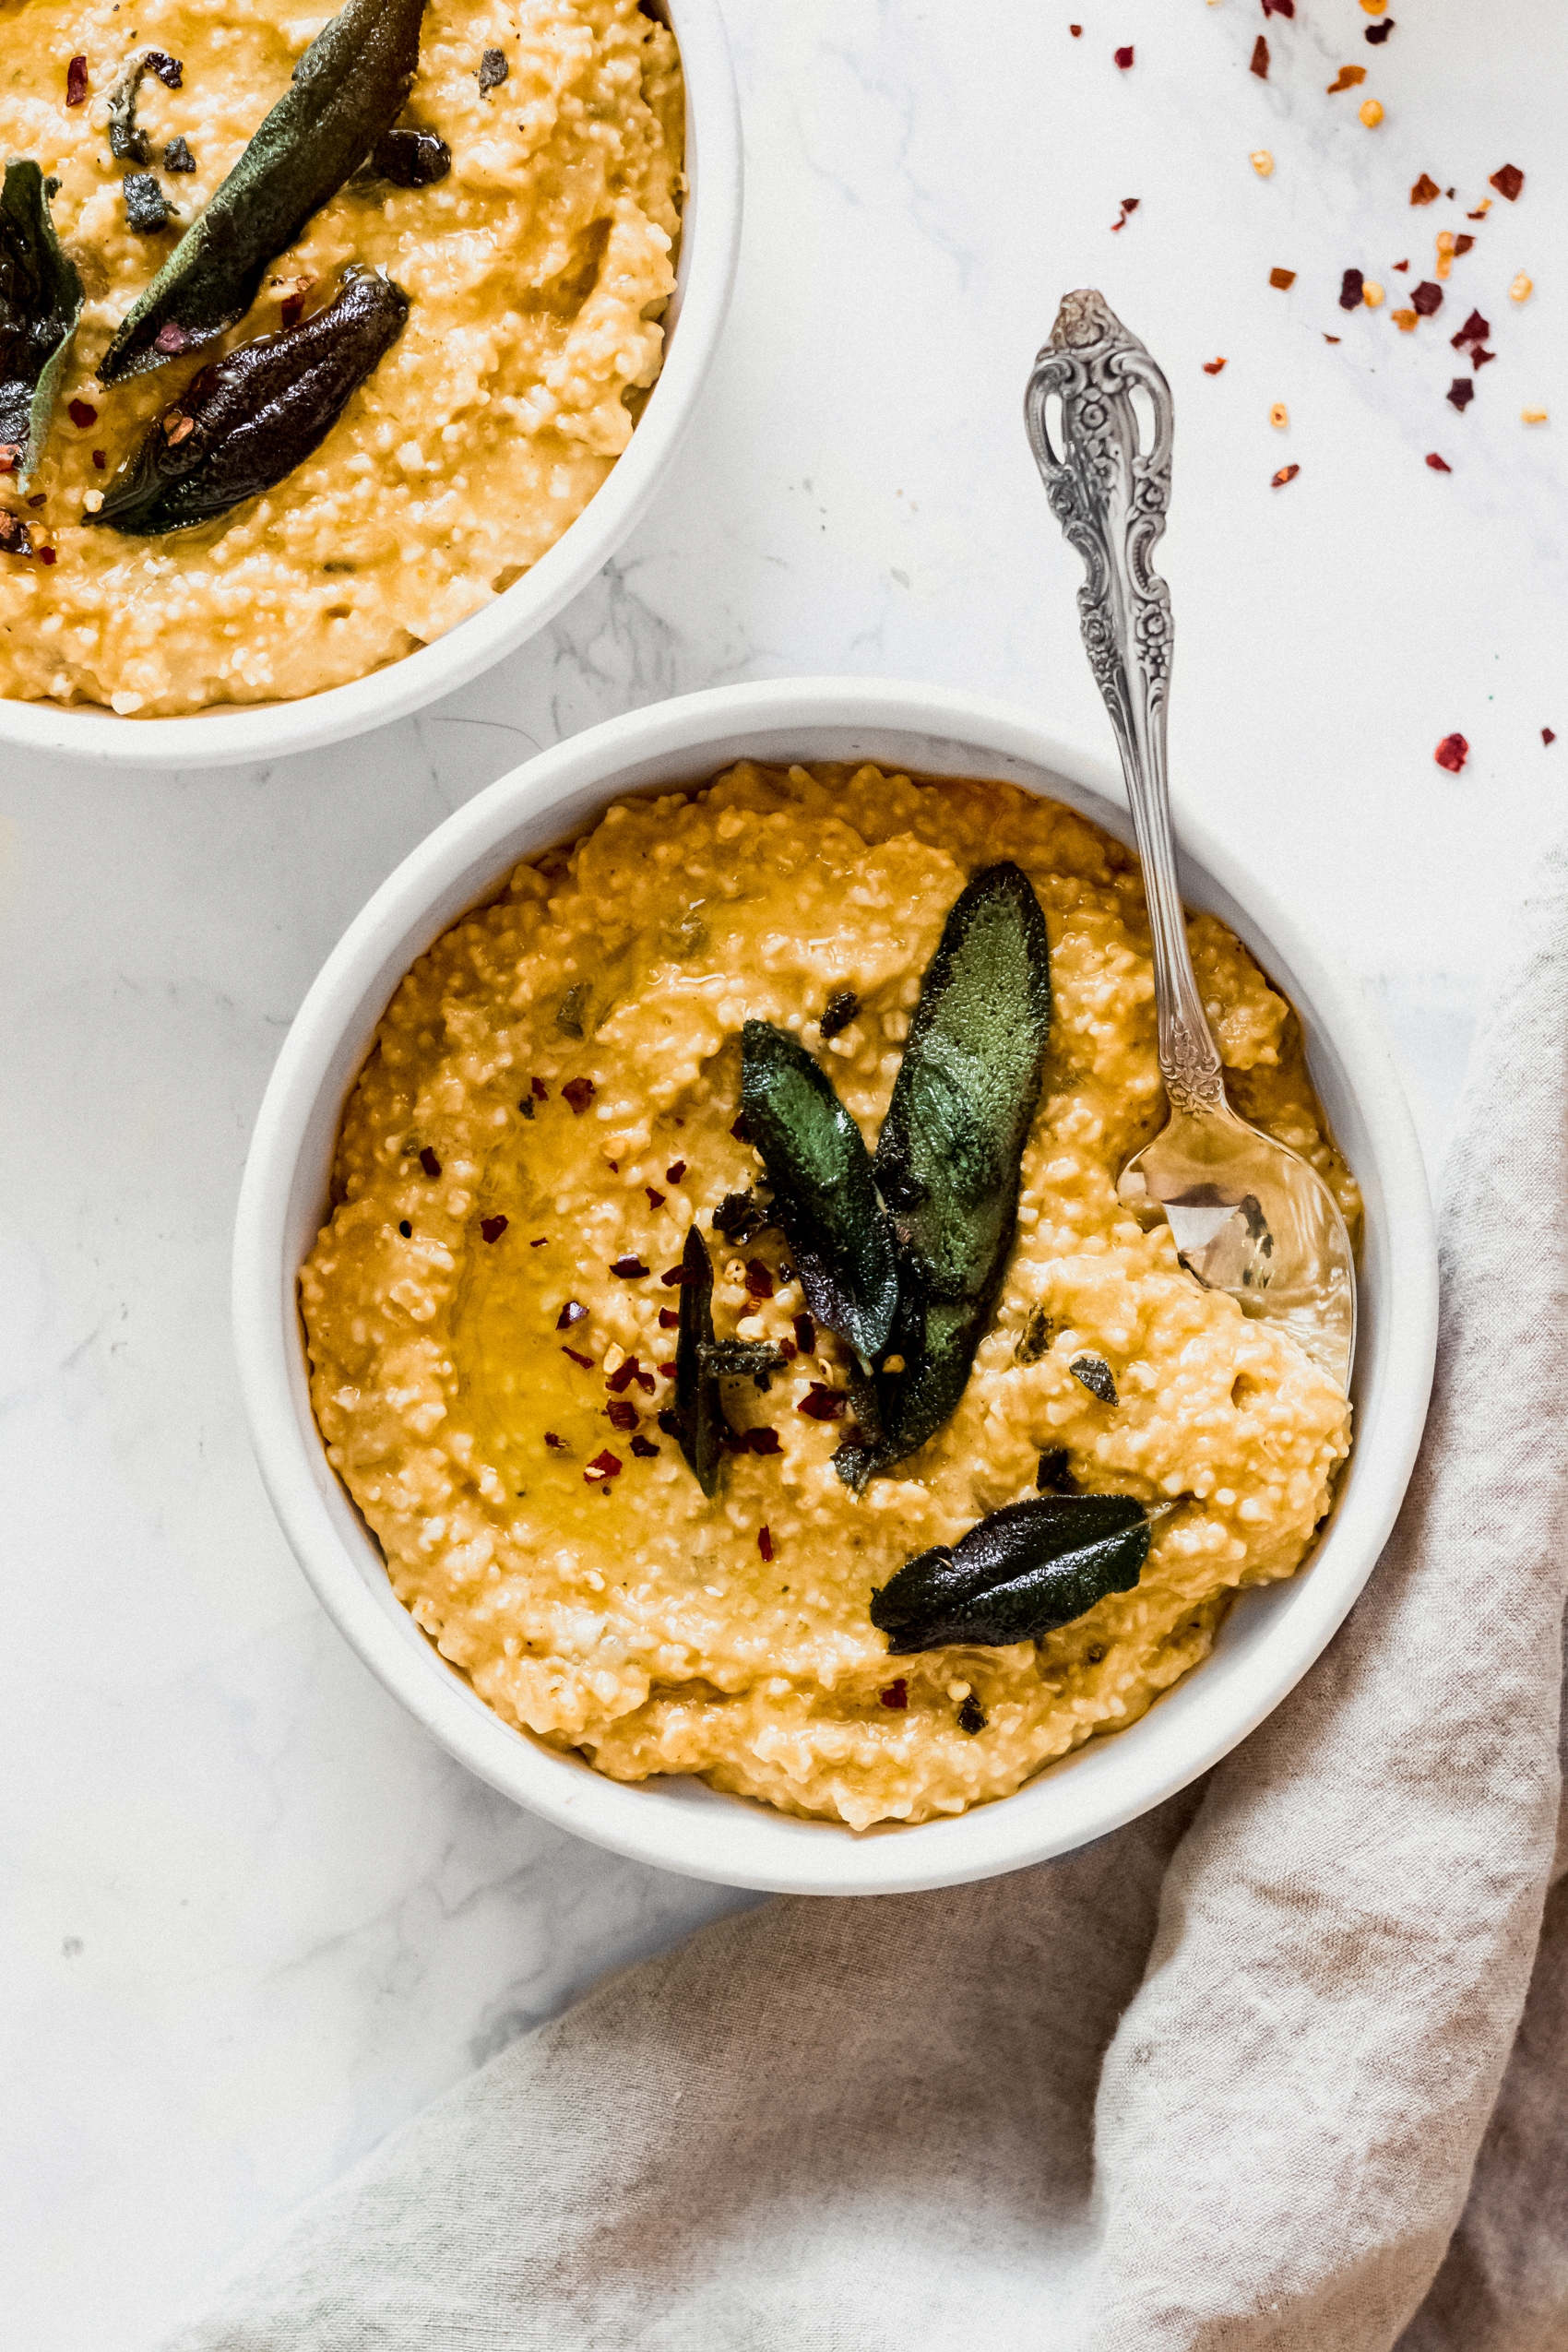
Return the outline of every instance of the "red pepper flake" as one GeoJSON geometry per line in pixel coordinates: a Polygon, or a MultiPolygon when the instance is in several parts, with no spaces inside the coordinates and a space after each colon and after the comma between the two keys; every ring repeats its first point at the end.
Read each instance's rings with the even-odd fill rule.
{"type": "Polygon", "coordinates": [[[95,449],[91,453],[91,458],[94,469],[98,470],[105,470],[107,466],[107,458],[106,452],[95,449]]]}
{"type": "Polygon", "coordinates": [[[1427,453],[1425,463],[1429,469],[1441,473],[1452,473],[1452,468],[1438,452],[1427,453]]]}
{"type": "Polygon", "coordinates": [[[1278,266],[1270,270],[1269,280],[1270,286],[1280,291],[1288,290],[1294,284],[1297,272],[1278,266]]]}
{"type": "Polygon", "coordinates": [[[677,1159],[670,1164],[666,1170],[666,1182],[671,1185],[678,1184],[683,1177],[687,1164],[684,1160],[677,1159]]]}
{"type": "Polygon", "coordinates": [[[781,1452],[781,1443],[776,1429],[766,1425],[758,1425],[749,1431],[749,1449],[754,1455],[765,1456],[776,1455],[781,1452]]]}
{"type": "Polygon", "coordinates": [[[664,1272],[660,1277],[661,1284],[666,1287],[680,1287],[685,1282],[685,1273],[683,1265],[678,1265],[664,1272]]]}
{"type": "Polygon", "coordinates": [[[650,1209],[655,1211],[664,1204],[667,1195],[652,1187],[645,1187],[650,1209]]]}
{"type": "Polygon", "coordinates": [[[614,1428],[628,1433],[638,1428],[640,1418],[634,1403],[628,1400],[613,1399],[606,1408],[608,1418],[614,1428]]]}
{"type": "Polygon", "coordinates": [[[679,1415],[672,1409],[667,1408],[660,1411],[657,1417],[659,1428],[666,1434],[678,1439],[682,1436],[682,1426],[679,1415]]]}
{"type": "Polygon", "coordinates": [[[70,109],[85,103],[89,92],[89,76],[88,60],[84,54],[77,54],[70,58],[67,65],[65,105],[70,109]]]}
{"type": "Polygon", "coordinates": [[[27,501],[28,505],[32,508],[41,508],[47,504],[47,493],[40,493],[30,495],[27,501]]]}
{"type": "Polygon", "coordinates": [[[778,1341],[779,1349],[786,1361],[795,1360],[800,1353],[794,1339],[785,1337],[778,1341]]]}
{"type": "Polygon", "coordinates": [[[1119,219],[1111,225],[1111,232],[1116,232],[1124,228],[1129,218],[1139,207],[1141,198],[1121,199],[1121,210],[1119,219]]]}
{"type": "Polygon", "coordinates": [[[1343,310],[1350,312],[1361,307],[1364,289],[1364,276],[1360,268],[1352,267],[1344,270],[1338,303],[1343,310]]]}
{"type": "Polygon", "coordinates": [[[1494,351],[1477,346],[1471,350],[1471,365],[1478,370],[1483,365],[1493,362],[1497,355],[1494,351]]]}
{"type": "Polygon", "coordinates": [[[634,1435],[630,1441],[630,1450],[634,1455],[642,1458],[655,1458],[661,1453],[659,1447],[646,1438],[639,1435],[634,1435]]]}
{"type": "Polygon", "coordinates": [[[422,1147],[419,1157],[419,1162],[424,1173],[431,1179],[438,1179],[442,1173],[442,1166],[433,1148],[429,1146],[422,1147]]]}
{"type": "Polygon", "coordinates": [[[1407,273],[1410,266],[1408,258],[1391,266],[1396,273],[1407,273]]]}
{"type": "Polygon", "coordinates": [[[1368,26],[1365,30],[1364,38],[1370,45],[1381,45],[1386,42],[1396,28],[1396,20],[1390,18],[1368,26]]]}
{"type": "Polygon", "coordinates": [[[68,414],[73,423],[83,430],[97,422],[99,412],[93,405],[79,398],[73,398],[68,405],[68,414]]]}
{"type": "Polygon", "coordinates": [[[530,1078],[530,1093],[536,1101],[545,1101],[549,1099],[549,1090],[544,1081],[537,1075],[530,1078]]]}
{"type": "Polygon", "coordinates": [[[650,1270],[638,1256],[634,1254],[622,1257],[611,1263],[609,1270],[615,1276],[624,1279],[637,1279],[646,1277],[650,1270]]]}
{"type": "Polygon", "coordinates": [[[1359,65],[1348,65],[1341,67],[1336,79],[1327,86],[1327,94],[1335,94],[1347,89],[1358,86],[1365,81],[1367,69],[1359,65]]]}
{"type": "Polygon", "coordinates": [[[1294,18],[1294,0],[1263,0],[1263,10],[1265,20],[1272,16],[1277,15],[1288,18],[1294,18]]]}
{"type": "Polygon", "coordinates": [[[765,1263],[754,1257],[745,1261],[745,1287],[749,1297],[757,1300],[771,1298],[774,1294],[774,1283],[771,1272],[765,1263]]]}
{"type": "Polygon", "coordinates": [[[1128,70],[1133,66],[1134,60],[1134,48],[1131,45],[1117,48],[1113,53],[1116,65],[1123,70],[1128,70]]]}
{"type": "Polygon", "coordinates": [[[614,1372],[608,1375],[606,1384],[612,1393],[620,1395],[635,1381],[642,1378],[638,1359],[635,1355],[626,1358],[614,1372]]]}
{"type": "Polygon", "coordinates": [[[166,355],[178,355],[185,351],[190,346],[192,339],[186,330],[175,321],[168,321],[160,327],[154,340],[154,349],[166,355]]]}
{"type": "Polygon", "coordinates": [[[548,1245],[549,1237],[540,1237],[530,1241],[529,1247],[535,1249],[548,1245]]]}
{"type": "Polygon", "coordinates": [[[680,1318],[678,1311],[662,1307],[659,1311],[659,1326],[662,1329],[678,1329],[680,1318]]]}
{"type": "Polygon", "coordinates": [[[1454,379],[1445,397],[1451,405],[1462,413],[1475,396],[1475,385],[1472,377],[1458,377],[1454,379]]]}
{"type": "Polygon", "coordinates": [[[743,1143],[751,1143],[752,1137],[742,1111],[737,1117],[731,1125],[731,1132],[733,1136],[743,1143]]]}
{"type": "Polygon", "coordinates": [[[498,1215],[481,1219],[480,1230],[484,1242],[492,1244],[507,1229],[509,1219],[504,1215],[498,1215]]]}
{"type": "Polygon", "coordinates": [[[1288,484],[1299,475],[1301,469],[1299,464],[1290,464],[1276,472],[1271,480],[1271,487],[1277,488],[1288,484]]]}
{"type": "Polygon", "coordinates": [[[799,1403],[797,1411],[815,1420],[826,1421],[836,1420],[842,1416],[849,1403],[846,1392],[833,1389],[814,1380],[811,1384],[807,1396],[799,1403]]]}
{"type": "Polygon", "coordinates": [[[1261,33],[1256,39],[1251,60],[1250,72],[1261,79],[1266,80],[1269,73],[1270,53],[1266,39],[1261,33]]]}
{"type": "Polygon", "coordinates": [[[544,1444],[553,1450],[568,1451],[565,1443],[557,1433],[547,1431],[544,1434],[544,1444]]]}
{"type": "Polygon", "coordinates": [[[1324,332],[1324,342],[1333,345],[1337,345],[1342,341],[1340,337],[1324,332]]]}
{"type": "Polygon", "coordinates": [[[1081,24],[1070,24],[1069,28],[1070,35],[1075,39],[1082,37],[1083,28],[1081,24]]]}
{"type": "Polygon", "coordinates": [[[1456,775],[1463,769],[1469,753],[1469,746],[1466,738],[1460,732],[1454,732],[1443,739],[1434,753],[1435,763],[1448,772],[1456,775]]]}
{"type": "Polygon", "coordinates": [[[612,1159],[608,1162],[611,1171],[614,1173],[618,1173],[618,1161],[612,1159]]]}
{"type": "Polygon", "coordinates": [[[907,1680],[901,1677],[879,1692],[880,1705],[893,1711],[904,1711],[908,1705],[907,1680]]]}
{"type": "Polygon", "coordinates": [[[816,1337],[814,1321],[810,1313],[802,1312],[794,1317],[794,1331],[797,1346],[802,1353],[809,1356],[815,1352],[816,1337]]]}
{"type": "Polygon", "coordinates": [[[1442,287],[1432,281],[1422,281],[1413,290],[1410,299],[1411,305],[1420,316],[1431,316],[1441,307],[1443,298],[1442,287]]]}
{"type": "Polygon", "coordinates": [[[563,1345],[562,1352],[566,1354],[573,1361],[585,1370],[591,1370],[595,1368],[593,1359],[563,1345]]]}
{"type": "Polygon", "coordinates": [[[620,1475],[624,1464],[607,1449],[602,1451],[588,1464],[584,1472],[585,1482],[592,1483],[609,1479],[620,1475]]]}
{"type": "Polygon", "coordinates": [[[1452,347],[1461,350],[1468,344],[1479,345],[1485,342],[1491,332],[1490,325],[1477,308],[1473,310],[1458,331],[1451,339],[1452,347]]]}
{"type": "Polygon", "coordinates": [[[562,1307],[555,1327],[559,1330],[569,1328],[587,1318],[589,1311],[586,1306],[573,1300],[568,1300],[562,1307]]]}
{"type": "Polygon", "coordinates": [[[1525,173],[1511,164],[1505,164],[1490,176],[1490,184],[1510,202],[1516,201],[1525,183],[1525,173]]]}
{"type": "Polygon", "coordinates": [[[1227,363],[1226,358],[1222,356],[1203,364],[1203,372],[1212,376],[1216,376],[1222,372],[1227,363]]]}
{"type": "Polygon", "coordinates": [[[53,546],[44,545],[38,550],[39,561],[46,566],[53,565],[56,561],[56,552],[53,546]]]}
{"type": "Polygon", "coordinates": [[[1543,727],[1540,731],[1543,746],[1550,746],[1556,739],[1555,731],[1549,727],[1543,727]]]}
{"type": "Polygon", "coordinates": [[[581,1115],[594,1096],[596,1089],[593,1082],[586,1077],[578,1077],[568,1082],[561,1089],[564,1099],[570,1104],[575,1115],[581,1115]]]}
{"type": "Polygon", "coordinates": [[[1454,249],[1455,256],[1461,256],[1473,248],[1476,242],[1473,236],[1465,233],[1461,233],[1456,236],[1454,249]]]}
{"type": "Polygon", "coordinates": [[[298,285],[293,292],[284,298],[280,305],[281,325],[286,330],[297,325],[303,311],[306,299],[315,282],[313,279],[298,285]]]}
{"type": "Polygon", "coordinates": [[[758,1531],[757,1543],[760,1555],[765,1562],[770,1562],[774,1557],[774,1547],[769,1528],[765,1525],[758,1531]]]}
{"type": "Polygon", "coordinates": [[[1412,207],[1423,207],[1434,201],[1441,193],[1438,184],[1424,172],[1410,189],[1409,201],[1412,207]]]}

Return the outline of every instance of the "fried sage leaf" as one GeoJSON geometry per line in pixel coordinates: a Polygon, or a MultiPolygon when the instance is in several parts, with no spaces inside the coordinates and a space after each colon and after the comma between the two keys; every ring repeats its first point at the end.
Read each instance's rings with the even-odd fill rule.
{"type": "Polygon", "coordinates": [[[1037,1638],[1082,1616],[1108,1593],[1129,1590],[1137,1583],[1149,1550],[1150,1521],[1144,1504],[1126,1494],[1054,1494],[1004,1507],[979,1523],[955,1547],[938,1546],[911,1560],[872,1598],[869,1614],[895,1656],[957,1645],[997,1646],[1037,1638]]]}
{"type": "Polygon", "coordinates": [[[289,89],[263,121],[231,172],[123,321],[99,367],[99,380],[107,386],[214,340],[250,308],[267,264],[291,245],[311,217],[339,191],[401,113],[417,66],[424,0],[350,0],[301,56],[289,89]]]}
{"type": "Polygon", "coordinates": [[[1049,947],[1044,920],[1032,885],[1018,865],[1007,861],[984,870],[959,894],[926,974],[873,1162],[874,1178],[892,1215],[897,1247],[898,1308],[889,1352],[903,1367],[878,1375],[881,1440],[873,1445],[846,1444],[834,1458],[840,1474],[855,1490],[923,1444],[954,1412],[967,1384],[976,1348],[992,1319],[1016,1229],[1021,1157],[1038,1105],[1051,1020],[1049,947]]]}
{"type": "Polygon", "coordinates": [[[39,459],[68,351],[80,316],[83,295],[79,275],[55,236],[41,168],[34,160],[15,159],[7,162],[0,196],[0,442],[18,453],[13,469],[24,484],[39,459]]]}
{"type": "Polygon", "coordinates": [[[695,1224],[688,1229],[682,1262],[674,1405],[680,1447],[706,1496],[711,1497],[716,1490],[726,1428],[719,1399],[718,1373],[704,1363],[704,1356],[716,1347],[711,1310],[713,1277],[709,1253],[695,1224]]]}
{"type": "Polygon", "coordinates": [[[788,1360],[782,1349],[773,1343],[737,1340],[698,1344],[698,1360],[702,1370],[718,1377],[734,1379],[750,1378],[758,1389],[765,1392],[769,1388],[771,1372],[783,1369],[788,1360]]]}
{"type": "Polygon", "coordinates": [[[828,1077],[791,1034],[754,1018],[742,1030],[742,1111],[750,1137],[762,1155],[774,1194],[773,1216],[782,1227],[812,1314],[868,1360],[881,1351],[891,1329],[898,1296],[892,1228],[878,1194],[871,1159],[857,1124],[840,1102],[828,1077]]]}
{"type": "Polygon", "coordinates": [[[319,445],[350,398],[401,331],[410,309],[408,296],[388,279],[367,272],[351,272],[330,305],[296,326],[238,346],[192,378],[173,406],[153,423],[137,453],[118,472],[99,512],[82,519],[131,535],[153,536],[207,522],[279,482],[319,445]]]}

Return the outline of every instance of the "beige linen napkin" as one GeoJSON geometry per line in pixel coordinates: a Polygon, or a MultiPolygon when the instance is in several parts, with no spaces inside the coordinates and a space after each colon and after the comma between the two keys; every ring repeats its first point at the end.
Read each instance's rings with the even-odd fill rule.
{"type": "Polygon", "coordinates": [[[169,2352],[690,2351],[807,2352],[976,2345],[987,2352],[1548,2352],[1568,2347],[1568,1879],[1557,1834],[1568,1448],[1568,852],[1556,854],[1530,905],[1525,955],[1481,1040],[1446,1193],[1440,1375],[1424,1451],[1399,1527],[1361,1603],[1306,1682],[1206,1782],[1087,1853],[980,1886],[897,1900],[785,1900],[712,1927],[667,1957],[622,1975],[436,2103],[308,2210],[169,2352]]]}

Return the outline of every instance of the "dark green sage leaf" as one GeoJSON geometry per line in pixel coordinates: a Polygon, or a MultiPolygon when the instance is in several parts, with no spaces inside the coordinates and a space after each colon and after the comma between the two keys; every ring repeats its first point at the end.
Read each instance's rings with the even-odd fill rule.
{"type": "Polygon", "coordinates": [[[149,71],[171,90],[182,87],[183,66],[180,61],[151,46],[133,53],[128,56],[107,93],[109,145],[114,160],[146,166],[152,160],[148,139],[136,121],[136,112],[141,83],[149,71]]]}
{"type": "Polygon", "coordinates": [[[82,519],[132,535],[153,536],[207,522],[279,483],[319,445],[350,398],[399,334],[408,315],[409,299],[390,279],[367,272],[350,272],[332,304],[294,327],[239,346],[202,370],[184,388],[176,404],[153,423],[137,453],[119,470],[98,514],[82,519]]]}
{"type": "Polygon", "coordinates": [[[682,1262],[683,1281],[680,1289],[674,1406],[680,1447],[706,1496],[711,1497],[716,1490],[726,1428],[719,1402],[718,1374],[703,1366],[703,1352],[715,1345],[711,1308],[713,1285],[712,1265],[707,1247],[695,1224],[688,1229],[682,1262]]]}
{"type": "Polygon", "coordinates": [[[1129,1495],[1094,1493],[1046,1496],[1004,1507],[980,1522],[954,1547],[938,1546],[909,1561],[871,1600],[872,1623],[887,1635],[890,1654],[901,1655],[956,1645],[998,1646],[1033,1639],[1078,1619],[1109,1593],[1128,1590],[1137,1584],[1150,1547],[1150,1520],[1144,1505],[1129,1495]]]}
{"type": "Polygon", "coordinates": [[[776,1222],[772,1206],[763,1204],[753,1191],[743,1192],[733,1192],[725,1195],[712,1214],[712,1227],[736,1246],[742,1246],[757,1234],[776,1222]]]}
{"type": "Polygon", "coordinates": [[[1069,1365],[1069,1372],[1097,1400],[1112,1407],[1119,1405],[1119,1397],[1113,1375],[1104,1358],[1097,1354],[1085,1353],[1073,1358],[1069,1365]]]}
{"type": "Polygon", "coordinates": [[[82,285],[77,270],[55,236],[40,165],[30,160],[8,160],[0,195],[0,443],[15,453],[14,470],[23,486],[38,462],[48,430],[58,386],[82,307],[82,285]]]}
{"type": "Polygon", "coordinates": [[[891,1328],[898,1294],[893,1236],[859,1127],[840,1102],[826,1075],[790,1033],[760,1020],[748,1020],[742,1031],[742,1112],[750,1138],[763,1158],[774,1195],[774,1213],[784,1232],[812,1313],[867,1360],[880,1352],[891,1328]]]}
{"type": "Polygon", "coordinates": [[[734,1341],[698,1343],[698,1359],[701,1369],[719,1378],[752,1378],[758,1389],[766,1392],[771,1372],[782,1369],[788,1360],[781,1348],[772,1342],[734,1341]]]}
{"type": "Polygon", "coordinates": [[[873,1162],[876,1183],[891,1212],[897,1243],[898,1306],[888,1351],[904,1368],[880,1373],[878,1390],[883,1435],[874,1446],[843,1446],[834,1459],[842,1478],[855,1489],[917,1450],[950,1418],[964,1392],[979,1341],[991,1324],[1015,1234],[1022,1156],[1039,1100],[1051,1019],[1049,947],[1045,923],[1033,887],[1018,865],[1007,861],[979,873],[955,901],[924,981],[873,1162]]]}
{"type": "Polygon", "coordinates": [[[590,983],[580,980],[566,991],[556,1012],[555,1027],[564,1033],[580,1040],[585,1035],[585,1023],[591,993],[590,983]]]}
{"type": "Polygon", "coordinates": [[[167,228],[169,217],[167,204],[157,177],[149,172],[133,172],[125,175],[123,185],[129,228],[137,234],[157,233],[167,228]]]}
{"type": "Polygon", "coordinates": [[[401,188],[410,189],[434,184],[450,174],[452,155],[446,142],[434,133],[408,125],[394,125],[379,138],[371,155],[370,173],[401,188]]]}
{"type": "Polygon", "coordinates": [[[258,127],[240,159],[122,323],[98,368],[100,381],[107,386],[214,340],[249,309],[268,264],[293,243],[310,218],[339,191],[402,111],[417,65],[424,0],[350,0],[303,53],[287,90],[258,127]]]}

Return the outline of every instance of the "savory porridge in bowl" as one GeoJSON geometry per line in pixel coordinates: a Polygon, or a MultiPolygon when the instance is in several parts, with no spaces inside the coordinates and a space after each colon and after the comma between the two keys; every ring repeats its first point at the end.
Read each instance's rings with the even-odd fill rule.
{"type": "Polygon", "coordinates": [[[93,705],[144,718],[313,695],[397,659],[498,595],[554,544],[610,473],[660,367],[684,190],[683,77],[673,36],[629,0],[515,0],[473,11],[439,0],[363,0],[294,19],[205,9],[187,0],[40,0],[13,17],[0,112],[7,165],[0,218],[0,695],[93,705]]]}
{"type": "MultiPolygon", "coordinates": [[[[742,764],[702,790],[620,802],[573,849],[535,857],[419,960],[390,1004],[341,1125],[330,1213],[300,1281],[316,1414],[334,1465],[381,1544],[397,1595],[495,1713],[623,1780],[674,1772],[850,1827],[932,1819],[1007,1793],[1093,1735],[1124,1728],[1203,1657],[1237,1588],[1291,1575],[1308,1555],[1350,1443],[1348,1402],[1292,1344],[1186,1274],[1164,1226],[1146,1233],[1117,1200],[1116,1173],[1162,1119],[1144,899],[1134,857],[1076,812],[1001,784],[742,764]]],[[[1311,1087],[1296,1017],[1229,930],[1194,917],[1193,950],[1237,1108],[1320,1166],[1354,1222],[1360,1201],[1311,1087]]]]}

